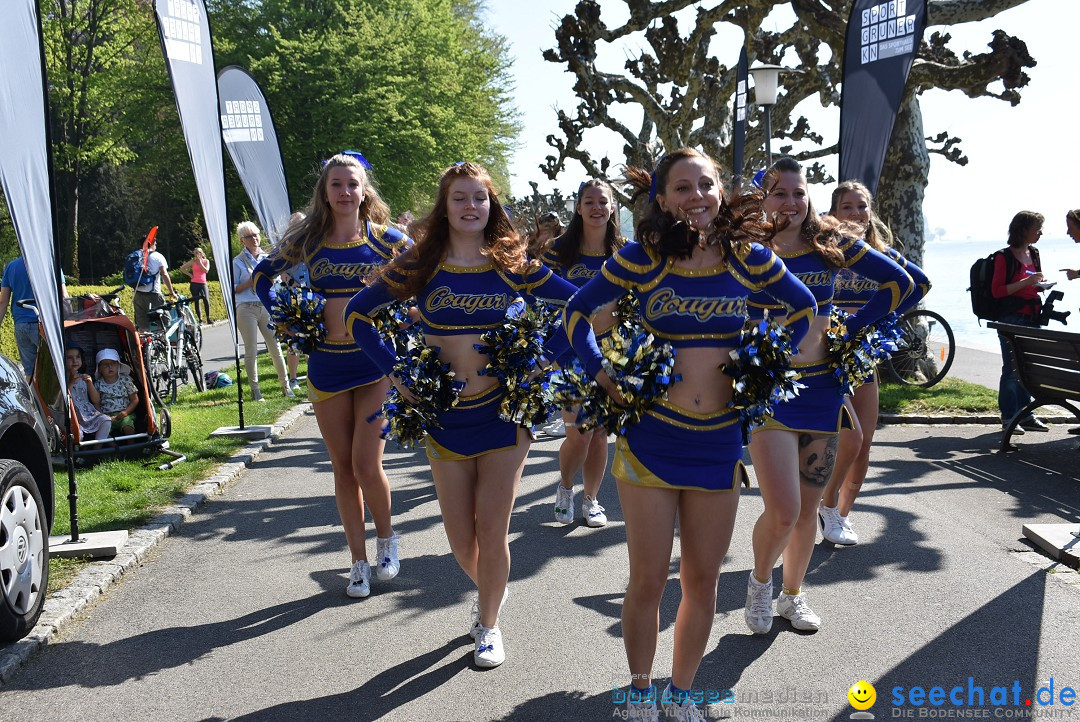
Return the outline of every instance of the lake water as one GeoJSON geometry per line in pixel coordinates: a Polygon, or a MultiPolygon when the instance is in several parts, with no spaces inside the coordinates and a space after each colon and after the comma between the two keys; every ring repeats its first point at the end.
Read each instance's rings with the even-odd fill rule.
{"type": "MultiPolygon", "coordinates": [[[[943,315],[952,327],[957,345],[997,352],[999,347],[996,333],[984,326],[972,313],[968,289],[970,267],[975,260],[1005,246],[1005,239],[997,240],[934,241],[927,243],[924,253],[924,269],[934,285],[924,304],[926,308],[943,315]]],[[[1044,238],[1038,242],[1044,273],[1049,281],[1058,282],[1053,290],[1061,290],[1065,297],[1054,305],[1055,310],[1073,311],[1065,326],[1057,322],[1051,322],[1050,329],[1074,331],[1080,330],[1080,279],[1070,282],[1059,269],[1067,267],[1080,268],[1080,247],[1067,238],[1044,238]]]]}

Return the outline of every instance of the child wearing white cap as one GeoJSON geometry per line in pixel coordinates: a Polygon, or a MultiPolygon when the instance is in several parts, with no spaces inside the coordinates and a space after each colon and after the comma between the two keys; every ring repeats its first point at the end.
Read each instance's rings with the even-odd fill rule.
{"type": "Polygon", "coordinates": [[[138,396],[136,387],[130,376],[130,367],[121,361],[117,350],[110,348],[103,348],[96,356],[98,375],[97,389],[100,395],[100,410],[111,418],[111,436],[134,434],[135,430],[134,425],[134,413],[138,405],[138,396]]]}

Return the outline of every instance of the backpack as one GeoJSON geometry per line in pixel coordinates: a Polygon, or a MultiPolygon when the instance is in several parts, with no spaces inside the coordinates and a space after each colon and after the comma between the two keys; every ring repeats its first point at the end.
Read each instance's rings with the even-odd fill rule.
{"type": "Polygon", "coordinates": [[[125,259],[123,267],[123,281],[125,285],[135,289],[150,282],[144,279],[149,278],[148,268],[144,264],[143,254],[142,250],[135,250],[128,254],[125,259]]]}
{"type": "MultiPolygon", "coordinates": [[[[1013,312],[1030,301],[1012,296],[1001,298],[995,298],[992,293],[992,284],[996,257],[1000,254],[1004,254],[1006,279],[1012,278],[1020,264],[1013,254],[1005,249],[994,252],[985,258],[977,259],[970,269],[970,285],[968,290],[971,295],[972,312],[980,319],[996,321],[1013,312]]],[[[1030,248],[1035,269],[1041,271],[1041,264],[1037,248],[1030,248]]]]}

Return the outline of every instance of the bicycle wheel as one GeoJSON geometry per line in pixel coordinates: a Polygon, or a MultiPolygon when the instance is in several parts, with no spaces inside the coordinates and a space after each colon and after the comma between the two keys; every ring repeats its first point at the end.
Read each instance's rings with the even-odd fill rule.
{"type": "Polygon", "coordinates": [[[955,342],[952,330],[943,317],[934,312],[926,310],[913,310],[906,313],[899,323],[904,335],[888,361],[889,369],[902,384],[931,388],[947,375],[955,357],[955,342]]]}
{"type": "Polygon", "coordinates": [[[147,375],[152,389],[159,400],[164,400],[168,395],[170,390],[171,366],[171,355],[168,345],[159,337],[154,337],[148,342],[145,352],[145,360],[147,375]]]}
{"type": "Polygon", "coordinates": [[[200,352],[195,341],[194,334],[190,334],[188,338],[188,345],[185,351],[185,356],[186,364],[196,388],[200,392],[205,391],[206,386],[202,368],[203,364],[200,352]]]}

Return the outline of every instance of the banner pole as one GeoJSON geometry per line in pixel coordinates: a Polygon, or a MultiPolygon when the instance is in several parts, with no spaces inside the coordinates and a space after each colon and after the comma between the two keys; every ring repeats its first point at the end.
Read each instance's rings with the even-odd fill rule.
{"type": "MultiPolygon", "coordinates": [[[[46,166],[49,180],[51,220],[52,225],[54,272],[54,278],[61,330],[62,334],[64,314],[64,287],[59,238],[59,224],[57,218],[55,175],[52,153],[51,121],[49,112],[47,68],[43,36],[39,30],[39,41],[43,100],[45,141],[46,145],[46,166]]],[[[65,452],[65,462],[68,478],[68,494],[71,543],[79,542],[78,491],[74,468],[73,451],[74,442],[71,403],[66,402],[66,426],[67,440],[65,452]]],[[[40,0],[36,0],[35,5],[40,29],[41,9],[40,0]]],[[[65,384],[67,379],[62,379],[60,383],[65,384]]],[[[67,401],[66,393],[61,396],[67,401]]]]}

